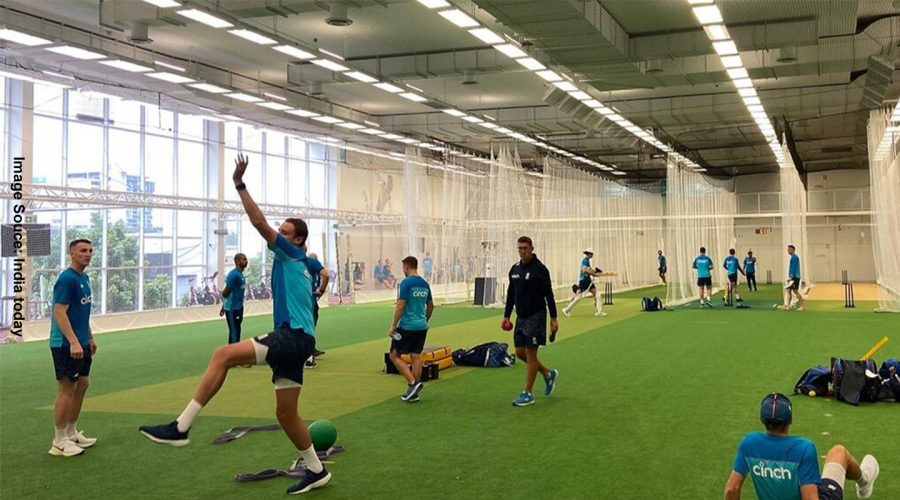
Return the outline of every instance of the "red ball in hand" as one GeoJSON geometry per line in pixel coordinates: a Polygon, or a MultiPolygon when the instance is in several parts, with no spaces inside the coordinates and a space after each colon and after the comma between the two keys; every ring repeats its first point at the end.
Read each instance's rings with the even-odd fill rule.
{"type": "Polygon", "coordinates": [[[510,320],[506,319],[504,319],[501,325],[501,328],[505,331],[511,331],[513,328],[513,324],[510,320]]]}

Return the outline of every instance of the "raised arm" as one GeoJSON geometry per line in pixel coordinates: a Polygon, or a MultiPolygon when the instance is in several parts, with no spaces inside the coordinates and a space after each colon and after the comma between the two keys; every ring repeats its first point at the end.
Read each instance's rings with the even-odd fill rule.
{"type": "Polygon", "coordinates": [[[248,218],[253,226],[270,246],[274,244],[278,234],[268,223],[263,213],[248,192],[242,179],[250,160],[242,154],[239,154],[235,161],[235,169],[233,175],[233,180],[248,218]]]}

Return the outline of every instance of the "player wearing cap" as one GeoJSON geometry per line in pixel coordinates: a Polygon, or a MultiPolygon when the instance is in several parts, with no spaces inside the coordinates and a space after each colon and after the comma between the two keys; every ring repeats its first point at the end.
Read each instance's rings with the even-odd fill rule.
{"type": "Polygon", "coordinates": [[[873,486],[879,472],[878,461],[871,455],[866,455],[859,463],[843,445],[835,445],[827,453],[821,476],[818,467],[818,457],[815,445],[804,437],[787,435],[792,421],[792,404],[784,394],[771,393],[762,400],[760,408],[760,420],[766,428],[766,432],[751,432],[741,439],[724,495],[725,500],[739,500],[744,479],[750,473],[757,497],[761,500],[842,500],[845,478],[856,482],[857,497],[865,499],[872,495],[873,486]]]}
{"type": "Polygon", "coordinates": [[[599,268],[592,268],[590,260],[595,252],[589,247],[583,251],[584,258],[581,261],[580,268],[579,281],[573,288],[574,295],[569,304],[563,310],[564,315],[570,316],[572,310],[577,303],[589,294],[593,296],[595,308],[595,316],[606,316],[602,309],[600,298],[597,293],[596,287],[591,278],[598,275],[602,272],[599,268]]]}

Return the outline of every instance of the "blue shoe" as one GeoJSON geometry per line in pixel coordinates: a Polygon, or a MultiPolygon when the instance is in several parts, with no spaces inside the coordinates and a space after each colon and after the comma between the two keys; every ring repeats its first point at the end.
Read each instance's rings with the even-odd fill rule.
{"type": "Polygon", "coordinates": [[[548,396],[554,392],[555,388],[555,382],[557,378],[558,374],[558,370],[554,369],[551,369],[548,374],[548,377],[545,378],[545,395],[548,396]]]}
{"type": "Polygon", "coordinates": [[[408,387],[407,391],[401,396],[401,400],[408,401],[413,398],[417,397],[417,396],[423,387],[423,382],[416,382],[408,387]]]}
{"type": "Polygon", "coordinates": [[[184,432],[177,431],[177,420],[168,424],[153,426],[141,426],[139,429],[140,434],[152,441],[161,444],[167,444],[176,447],[182,447],[189,444],[188,431],[184,432]]]}
{"type": "Polygon", "coordinates": [[[296,484],[285,491],[289,494],[293,495],[306,493],[312,490],[326,485],[331,480],[331,474],[323,467],[322,471],[318,473],[315,473],[307,469],[303,478],[296,484]]]}
{"type": "Polygon", "coordinates": [[[517,398],[517,399],[512,402],[513,406],[521,407],[531,405],[535,402],[533,395],[527,392],[523,391],[517,398]]]}

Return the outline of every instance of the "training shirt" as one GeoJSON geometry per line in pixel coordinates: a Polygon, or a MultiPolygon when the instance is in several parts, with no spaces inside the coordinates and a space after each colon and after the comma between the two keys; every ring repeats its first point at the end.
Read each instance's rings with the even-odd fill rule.
{"type": "MultiPolygon", "coordinates": [[[[86,273],[80,274],[70,267],[64,271],[58,276],[53,289],[53,304],[64,304],[69,306],[66,313],[72,328],[81,346],[88,347],[90,339],[90,327],[89,323],[92,299],[90,280],[86,273]]],[[[56,322],[55,314],[51,314],[51,327],[49,347],[70,347],[69,341],[65,337],[56,322]]]]}
{"type": "Polygon", "coordinates": [[[426,310],[427,304],[432,301],[432,297],[430,287],[426,280],[420,276],[414,275],[405,278],[399,285],[398,300],[405,300],[405,305],[404,310],[397,324],[398,328],[414,331],[417,330],[424,330],[428,328],[426,310]]]}
{"type": "Polygon", "coordinates": [[[738,273],[739,268],[739,261],[735,256],[729,255],[724,259],[724,265],[729,275],[738,273]]]}
{"type": "Polygon", "coordinates": [[[312,310],[314,306],[311,292],[312,278],[308,269],[306,255],[303,249],[295,245],[279,234],[273,244],[267,247],[274,252],[275,258],[272,268],[272,277],[273,315],[275,328],[286,325],[293,329],[300,329],[313,336],[315,332],[312,310]]]}
{"type": "Polygon", "coordinates": [[[762,500],[801,500],[800,486],[821,483],[816,446],[809,440],[799,436],[779,436],[763,432],[753,432],[746,435],[740,442],[732,470],[742,475],[750,475],[758,498],[762,500]]]}
{"type": "Polygon", "coordinates": [[[666,260],[665,256],[660,255],[659,257],[658,255],[658,267],[661,268],[666,268],[666,260]]]}
{"type": "Polygon", "coordinates": [[[799,258],[797,254],[790,255],[790,257],[788,273],[790,278],[795,278],[799,279],[801,277],[800,272],[800,263],[799,258]]]}
{"type": "Polygon", "coordinates": [[[590,260],[588,257],[584,257],[581,261],[580,272],[579,277],[579,281],[583,281],[590,276],[584,273],[584,267],[591,267],[590,260]]]}
{"type": "Polygon", "coordinates": [[[307,258],[306,265],[312,279],[312,287],[311,289],[313,293],[317,290],[321,284],[321,272],[324,268],[324,267],[319,260],[312,258],[307,258]]]}
{"type": "Polygon", "coordinates": [[[225,282],[226,286],[230,288],[230,292],[223,304],[223,309],[227,311],[242,310],[244,305],[245,291],[245,279],[242,272],[235,268],[227,276],[225,282]]]}
{"type": "Polygon", "coordinates": [[[744,266],[745,272],[750,273],[755,273],[755,265],[757,260],[756,257],[748,257],[750,256],[744,258],[744,266]]]}
{"type": "Polygon", "coordinates": [[[693,263],[693,268],[698,270],[697,271],[698,278],[711,278],[711,271],[714,266],[712,259],[705,254],[701,254],[695,258],[695,260],[693,263]]]}
{"type": "Polygon", "coordinates": [[[509,280],[504,317],[510,317],[514,306],[518,316],[524,318],[536,313],[545,314],[549,308],[550,318],[557,318],[557,311],[549,271],[535,254],[529,263],[525,263],[521,261],[512,266],[508,275],[509,280]]]}

